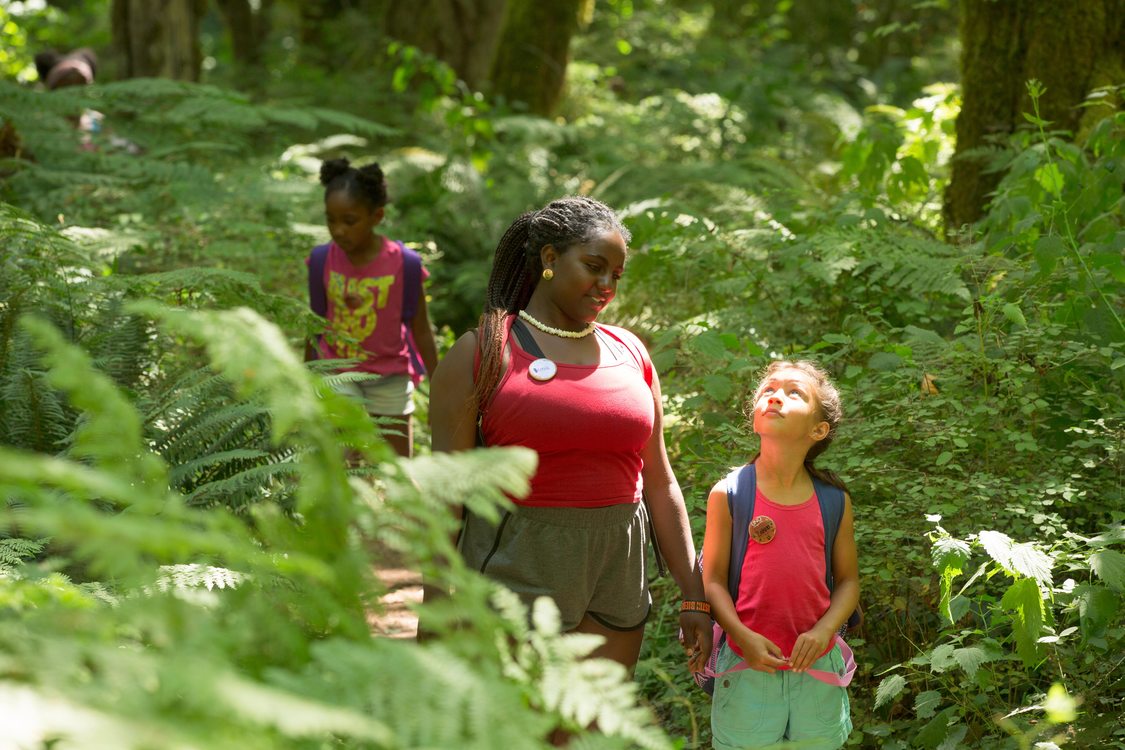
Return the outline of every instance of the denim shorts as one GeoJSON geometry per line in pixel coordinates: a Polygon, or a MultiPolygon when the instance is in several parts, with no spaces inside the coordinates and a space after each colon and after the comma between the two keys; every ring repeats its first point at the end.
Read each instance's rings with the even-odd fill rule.
{"type": "MultiPolygon", "coordinates": [[[[811,750],[834,750],[843,746],[852,728],[847,688],[826,684],[805,673],[795,674],[787,670],[780,670],[772,674],[746,669],[717,677],[712,704],[712,734],[714,750],[742,750],[746,748],[769,748],[784,742],[793,742],[794,746],[811,750]]],[[[845,664],[838,645],[812,665],[811,669],[839,673],[845,664]]],[[[737,665],[741,658],[724,643],[719,654],[716,671],[720,673],[737,665]]]]}
{"type": "Polygon", "coordinates": [[[610,630],[633,631],[643,626],[651,609],[646,552],[648,521],[643,501],[597,508],[517,506],[504,514],[496,526],[470,513],[466,519],[459,544],[465,563],[515,592],[528,607],[540,596],[552,597],[560,611],[563,632],[575,629],[586,614],[610,630]]]}

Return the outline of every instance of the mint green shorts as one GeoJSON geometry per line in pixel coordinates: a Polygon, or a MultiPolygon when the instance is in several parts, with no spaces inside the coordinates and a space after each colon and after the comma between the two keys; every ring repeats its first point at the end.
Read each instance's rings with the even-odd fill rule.
{"type": "MultiPolygon", "coordinates": [[[[780,747],[814,750],[835,750],[844,744],[852,728],[849,699],[845,688],[826,684],[806,674],[794,674],[785,669],[771,674],[748,669],[716,677],[711,719],[714,750],[735,750],[780,747]]],[[[815,662],[812,669],[839,673],[845,662],[836,645],[830,652],[815,662]]],[[[717,662],[719,673],[739,664],[740,658],[724,643],[717,662]]]]}

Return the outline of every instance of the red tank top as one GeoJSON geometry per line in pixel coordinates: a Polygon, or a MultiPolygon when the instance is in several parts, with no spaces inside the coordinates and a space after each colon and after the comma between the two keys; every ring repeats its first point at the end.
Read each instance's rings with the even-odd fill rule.
{"type": "Polygon", "coordinates": [[[524,351],[510,335],[511,362],[481,422],[488,446],[525,446],[538,452],[538,467],[527,496],[513,499],[520,505],[548,507],[599,507],[640,501],[642,491],[641,452],[652,434],[656,414],[652,392],[634,354],[614,340],[628,338],[627,332],[598,325],[618,335],[606,337],[614,347],[617,361],[592,366],[557,363],[557,375],[545,382],[531,378],[527,369],[536,358],[524,351]]]}
{"type": "MultiPolygon", "coordinates": [[[[782,505],[772,502],[758,490],[755,497],[754,517],[766,515],[775,522],[776,533],[768,543],[761,543],[749,538],[741,575],[736,611],[741,622],[777,645],[785,658],[791,655],[797,636],[813,627],[828,609],[831,595],[826,584],[824,527],[816,495],[799,505],[782,505]]],[[[731,648],[742,657],[741,650],[731,641],[731,648]]]]}

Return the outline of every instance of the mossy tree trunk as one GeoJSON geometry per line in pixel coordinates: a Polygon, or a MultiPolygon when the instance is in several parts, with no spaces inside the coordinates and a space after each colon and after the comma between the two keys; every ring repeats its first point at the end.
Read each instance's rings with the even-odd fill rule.
{"type": "Polygon", "coordinates": [[[113,0],[111,12],[113,44],[118,63],[118,75],[123,78],[144,77],[160,77],[180,80],[199,81],[202,60],[199,41],[199,22],[206,8],[206,0],[113,0]]]}
{"type": "Polygon", "coordinates": [[[415,0],[409,3],[392,1],[386,4],[384,28],[388,36],[419,48],[445,62],[470,86],[478,89],[485,85],[491,71],[504,21],[507,4],[506,0],[415,0]]]}
{"type": "Polygon", "coordinates": [[[962,108],[956,124],[957,146],[944,208],[947,227],[953,231],[980,218],[1001,175],[984,173],[985,161],[967,153],[987,145],[992,138],[1006,136],[1025,123],[1023,113],[1033,112],[1025,82],[1035,77],[1047,89],[1040,101],[1041,117],[1051,122],[1051,129],[1065,129],[1080,136],[1106,110],[1079,108],[1090,91],[1101,86],[1119,84],[1125,79],[1125,0],[1083,0],[1077,3],[1052,0],[991,1],[985,0],[960,0],[960,15],[962,108]]]}
{"type": "Polygon", "coordinates": [[[263,43],[269,31],[269,20],[272,10],[273,0],[263,0],[257,4],[256,10],[249,0],[217,0],[217,5],[226,25],[231,40],[233,60],[239,65],[250,68],[260,63],[263,43]]]}
{"type": "Polygon", "coordinates": [[[585,0],[509,0],[507,17],[491,74],[492,92],[512,102],[523,102],[531,113],[546,116],[552,113],[561,96],[569,57],[570,40],[578,29],[581,13],[589,8],[585,0]]]}

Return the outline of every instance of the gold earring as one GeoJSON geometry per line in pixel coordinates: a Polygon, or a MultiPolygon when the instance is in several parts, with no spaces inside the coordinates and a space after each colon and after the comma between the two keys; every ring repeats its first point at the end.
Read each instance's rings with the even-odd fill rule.
{"type": "Polygon", "coordinates": [[[553,278],[554,274],[553,270],[549,268],[545,268],[542,272],[542,279],[549,281],[553,278]]]}

